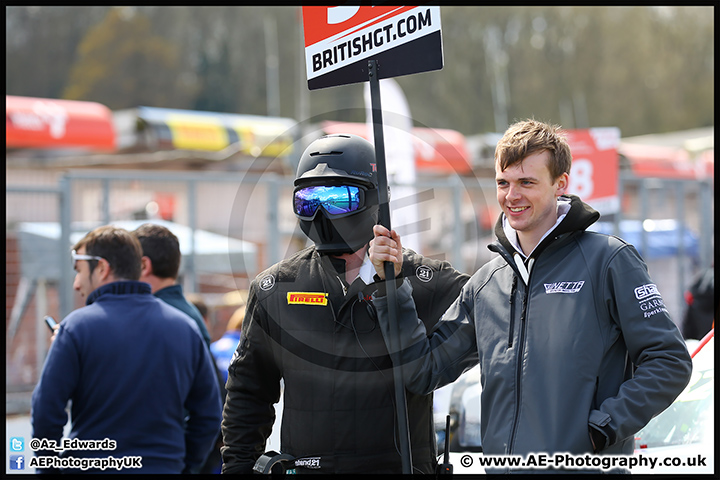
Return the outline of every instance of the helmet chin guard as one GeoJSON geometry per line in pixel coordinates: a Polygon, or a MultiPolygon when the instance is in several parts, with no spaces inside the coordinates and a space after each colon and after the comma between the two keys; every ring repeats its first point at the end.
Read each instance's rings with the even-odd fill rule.
{"type": "Polygon", "coordinates": [[[372,212],[366,211],[341,218],[332,219],[327,217],[323,208],[319,209],[312,221],[300,220],[300,226],[303,231],[315,244],[317,252],[328,254],[339,254],[355,252],[368,243],[373,237],[372,229],[377,222],[377,205],[372,212]]]}

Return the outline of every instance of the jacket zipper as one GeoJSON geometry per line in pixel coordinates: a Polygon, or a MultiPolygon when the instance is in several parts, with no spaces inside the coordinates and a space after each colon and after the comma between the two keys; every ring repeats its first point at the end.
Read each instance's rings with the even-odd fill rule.
{"type": "Polygon", "coordinates": [[[506,454],[512,454],[514,447],[514,442],[517,432],[521,397],[522,359],[524,347],[524,339],[527,327],[526,322],[527,299],[529,294],[529,280],[523,297],[522,309],[520,321],[521,321],[519,343],[518,342],[516,369],[516,394],[515,396],[516,406],[512,429],[506,454]]]}
{"type": "Polygon", "coordinates": [[[514,275],[512,285],[509,302],[510,302],[510,318],[508,338],[508,349],[512,348],[513,343],[514,331],[514,323],[515,307],[514,296],[516,291],[517,283],[517,276],[514,275]]]}

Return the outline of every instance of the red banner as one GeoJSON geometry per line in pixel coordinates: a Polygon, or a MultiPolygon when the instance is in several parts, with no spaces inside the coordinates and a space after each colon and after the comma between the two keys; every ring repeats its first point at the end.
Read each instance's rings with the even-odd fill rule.
{"type": "Polygon", "coordinates": [[[6,148],[80,148],[99,151],[114,151],[116,147],[116,138],[110,110],[100,103],[13,96],[6,95],[6,148]]]}

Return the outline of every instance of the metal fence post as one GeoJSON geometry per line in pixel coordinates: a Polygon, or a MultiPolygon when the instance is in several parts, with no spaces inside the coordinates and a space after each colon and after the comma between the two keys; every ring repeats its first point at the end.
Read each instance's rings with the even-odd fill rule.
{"type": "Polygon", "coordinates": [[[686,285],[685,278],[685,269],[684,265],[686,256],[685,241],[685,181],[681,180],[676,182],[676,196],[677,194],[676,208],[678,247],[677,257],[678,259],[678,277],[680,287],[675,294],[678,295],[678,305],[684,305],[684,286],[686,285]]]}
{"type": "Polygon", "coordinates": [[[268,231],[269,236],[268,241],[268,265],[273,265],[281,260],[279,250],[279,240],[280,232],[278,216],[278,200],[279,192],[277,175],[270,174],[267,186],[268,211],[267,209],[268,231]]]}
{"type": "Polygon", "coordinates": [[[623,198],[626,182],[627,184],[628,180],[621,172],[619,176],[618,185],[618,207],[617,211],[613,217],[613,235],[620,237],[620,223],[622,220],[623,198]]]}
{"type": "Polygon", "coordinates": [[[39,278],[37,282],[37,286],[35,294],[36,314],[35,342],[36,364],[37,368],[35,378],[39,379],[41,370],[42,370],[47,352],[46,339],[47,332],[44,321],[44,317],[47,313],[48,309],[47,294],[47,282],[45,278],[39,278]]]}
{"type": "Polygon", "coordinates": [[[195,249],[197,221],[197,194],[196,189],[197,187],[195,179],[189,179],[187,184],[188,194],[188,221],[191,235],[190,244],[190,251],[188,257],[188,268],[186,268],[187,276],[185,283],[190,286],[190,290],[194,292],[198,291],[198,282],[195,257],[196,247],[195,249]]]}
{"type": "Polygon", "coordinates": [[[647,185],[648,181],[641,178],[639,187],[640,199],[640,234],[641,242],[640,249],[646,262],[649,258],[649,254],[647,234],[644,221],[648,218],[648,189],[647,185]]]}
{"type": "Polygon", "coordinates": [[[457,176],[453,176],[451,182],[451,186],[453,202],[454,220],[454,240],[451,242],[452,246],[452,253],[453,259],[452,263],[455,269],[461,272],[465,272],[465,266],[462,254],[462,246],[464,243],[464,232],[461,211],[462,202],[461,201],[462,180],[457,176]]]}
{"type": "Polygon", "coordinates": [[[713,219],[712,210],[713,200],[711,180],[701,181],[699,187],[698,202],[700,206],[700,249],[699,256],[702,267],[711,266],[713,257],[712,247],[713,225],[713,219]]]}
{"type": "Polygon", "coordinates": [[[109,225],[111,220],[110,215],[110,178],[106,178],[101,181],[102,193],[102,215],[103,225],[109,225]]]}
{"type": "Polygon", "coordinates": [[[61,319],[68,315],[73,309],[73,292],[72,285],[73,281],[72,268],[69,252],[71,231],[72,203],[72,183],[66,174],[59,179],[60,231],[60,238],[58,244],[59,279],[58,283],[59,301],[59,306],[61,319]]]}

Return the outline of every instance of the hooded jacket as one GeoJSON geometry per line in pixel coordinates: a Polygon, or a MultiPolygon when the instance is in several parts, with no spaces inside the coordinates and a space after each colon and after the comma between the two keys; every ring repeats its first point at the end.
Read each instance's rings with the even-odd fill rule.
{"type": "MultiPolygon", "coordinates": [[[[647,271],[647,267],[633,246],[618,238],[585,230],[600,216],[577,197],[568,195],[561,201],[571,203],[564,219],[544,238],[527,259],[512,255],[515,251],[503,228],[503,214],[494,229],[498,240],[488,248],[500,254],[474,273],[429,339],[413,311],[410,285],[406,282],[398,289],[399,319],[407,389],[419,393],[431,391],[453,381],[462,373],[478,363],[481,367],[481,423],[483,451],[486,455],[525,455],[533,452],[582,454],[594,452],[589,431],[598,439],[597,451],[607,454],[632,454],[634,446],[633,435],[654,416],[669,406],[690,380],[691,360],[683,341],[647,271]]],[[[388,335],[386,297],[376,296],[375,301],[384,335],[388,335]]]]}
{"type": "MultiPolygon", "coordinates": [[[[274,404],[279,401],[284,381],[282,422],[280,435],[282,453],[303,459],[298,473],[343,473],[402,472],[396,429],[392,364],[369,297],[378,284],[368,285],[359,277],[349,286],[344,281],[345,261],[320,254],[312,246],[260,273],[251,284],[241,342],[230,364],[227,385],[228,396],[223,413],[223,473],[251,473],[256,460],[263,453],[275,419],[274,404]]],[[[469,277],[453,269],[449,263],[426,258],[406,249],[403,276],[413,284],[420,317],[428,329],[435,325],[469,277]]],[[[413,464],[421,473],[433,473],[436,451],[431,395],[408,393],[406,398],[413,464]]]]}

